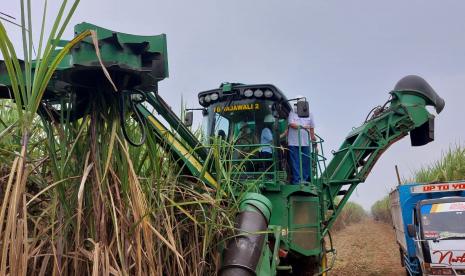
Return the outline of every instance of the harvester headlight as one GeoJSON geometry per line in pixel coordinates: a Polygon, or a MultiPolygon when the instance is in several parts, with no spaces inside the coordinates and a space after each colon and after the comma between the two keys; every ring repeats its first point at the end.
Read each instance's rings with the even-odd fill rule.
{"type": "Polygon", "coordinates": [[[204,103],[204,97],[200,97],[199,100],[199,102],[202,106],[204,103]]]}
{"type": "Polygon", "coordinates": [[[246,97],[250,97],[254,94],[252,90],[250,89],[248,89],[244,91],[244,96],[246,97]]]}
{"type": "Polygon", "coordinates": [[[205,102],[208,103],[212,100],[211,99],[210,95],[206,95],[205,98],[205,102]]]}
{"type": "Polygon", "coordinates": [[[270,90],[266,90],[264,93],[264,94],[266,98],[270,98],[273,97],[273,92],[270,90]]]}
{"type": "Polygon", "coordinates": [[[256,91],[255,89],[254,96],[257,97],[258,97],[258,98],[263,96],[263,91],[261,89],[257,89],[256,91]]]}
{"type": "Polygon", "coordinates": [[[216,101],[219,97],[218,93],[214,93],[210,95],[210,97],[212,101],[216,101]]]}

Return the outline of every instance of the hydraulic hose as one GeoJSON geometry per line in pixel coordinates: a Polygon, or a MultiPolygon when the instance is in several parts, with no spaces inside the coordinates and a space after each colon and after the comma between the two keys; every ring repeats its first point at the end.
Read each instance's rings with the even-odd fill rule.
{"type": "Polygon", "coordinates": [[[138,147],[144,144],[146,139],[146,130],[145,121],[137,109],[135,104],[145,101],[146,97],[143,91],[138,90],[136,91],[119,91],[120,96],[119,101],[119,114],[120,122],[123,134],[123,135],[130,145],[138,147]],[[142,136],[140,142],[134,142],[128,135],[125,122],[126,122],[126,97],[130,97],[129,101],[130,111],[134,113],[134,118],[139,124],[142,136]]]}

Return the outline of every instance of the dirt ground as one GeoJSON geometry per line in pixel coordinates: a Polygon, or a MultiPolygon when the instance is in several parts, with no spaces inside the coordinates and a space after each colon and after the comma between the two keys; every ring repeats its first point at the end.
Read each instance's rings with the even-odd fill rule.
{"type": "Polygon", "coordinates": [[[348,275],[405,275],[405,271],[400,264],[399,250],[395,240],[394,234],[391,226],[387,224],[375,221],[371,219],[367,219],[359,223],[348,227],[333,234],[334,245],[337,251],[337,257],[334,269],[329,274],[330,276],[339,275],[343,276],[348,275]]]}

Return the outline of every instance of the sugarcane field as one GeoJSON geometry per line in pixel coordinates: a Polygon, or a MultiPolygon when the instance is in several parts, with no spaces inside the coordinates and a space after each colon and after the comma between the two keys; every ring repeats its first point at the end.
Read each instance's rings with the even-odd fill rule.
{"type": "Polygon", "coordinates": [[[465,16],[465,2],[457,0],[429,1],[317,1],[240,0],[236,1],[172,1],[4,0],[0,7],[0,275],[71,275],[290,276],[465,275],[465,92],[465,16]]]}

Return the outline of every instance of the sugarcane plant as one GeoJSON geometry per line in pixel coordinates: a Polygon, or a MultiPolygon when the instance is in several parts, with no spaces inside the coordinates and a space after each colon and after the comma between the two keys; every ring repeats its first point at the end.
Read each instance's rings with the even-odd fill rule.
{"type": "Polygon", "coordinates": [[[2,239],[2,244],[0,274],[25,275],[29,256],[28,225],[26,215],[26,201],[25,186],[32,168],[28,165],[29,147],[35,116],[45,89],[54,71],[64,56],[73,45],[90,33],[85,33],[71,41],[61,49],[57,50],[57,43],[61,37],[79,3],[77,0],[68,5],[67,0],[62,3],[51,30],[47,38],[45,32],[45,23],[47,6],[45,1],[40,31],[37,55],[33,56],[33,34],[31,1],[20,0],[23,60],[19,60],[17,52],[8,36],[4,24],[0,20],[0,49],[11,84],[11,93],[16,105],[15,113],[18,119],[15,125],[15,133],[21,137],[19,153],[16,153],[11,166],[7,186],[4,190],[3,200],[0,215],[0,231],[2,239]]]}

